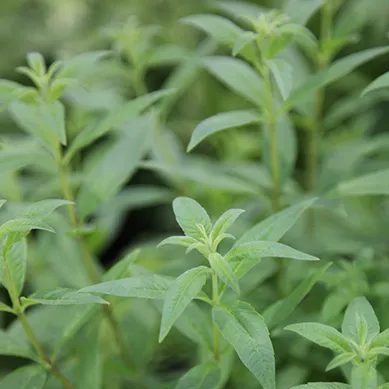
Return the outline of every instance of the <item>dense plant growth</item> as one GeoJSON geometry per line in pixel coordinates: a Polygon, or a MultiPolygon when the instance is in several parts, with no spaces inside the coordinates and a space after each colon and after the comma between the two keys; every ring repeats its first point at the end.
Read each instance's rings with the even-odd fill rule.
{"type": "MultiPolygon", "coordinates": [[[[389,83],[387,38],[389,10],[387,0],[289,0],[260,5],[237,1],[214,1],[203,4],[166,0],[153,4],[133,2],[139,17],[127,15],[127,5],[117,0],[117,10],[101,1],[101,14],[93,10],[97,25],[86,24],[92,38],[86,42],[69,33],[69,45],[79,48],[75,54],[61,42],[57,51],[42,37],[30,37],[41,50],[27,52],[25,66],[18,66],[14,75],[0,80],[2,139],[0,154],[0,356],[0,389],[139,389],[255,389],[389,389],[388,249],[389,189],[387,114],[389,83]],[[153,220],[153,231],[140,236],[142,218],[153,220]],[[130,211],[145,209],[138,219],[130,211]],[[160,19],[162,26],[146,23],[160,19]]],[[[69,2],[74,21],[88,8],[69,2]]],[[[15,23],[21,23],[24,7],[15,4],[15,23]]],[[[52,21],[66,9],[58,5],[51,7],[52,21]]],[[[43,0],[36,7],[46,8],[43,0]]]]}

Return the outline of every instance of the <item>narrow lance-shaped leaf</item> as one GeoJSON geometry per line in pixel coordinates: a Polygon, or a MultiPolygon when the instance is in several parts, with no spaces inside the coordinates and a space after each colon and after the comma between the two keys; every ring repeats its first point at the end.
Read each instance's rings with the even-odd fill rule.
{"type": "Polygon", "coordinates": [[[357,366],[353,366],[351,377],[351,383],[353,389],[377,389],[377,380],[378,382],[377,372],[374,366],[364,365],[357,366]]]}
{"type": "Polygon", "coordinates": [[[263,85],[262,80],[252,67],[240,59],[228,57],[219,56],[217,57],[209,57],[204,59],[203,62],[206,69],[218,79],[235,92],[245,98],[256,106],[262,106],[264,98],[263,85]]]}
{"type": "Polygon", "coordinates": [[[252,372],[264,389],[275,389],[275,361],[273,348],[266,325],[263,319],[249,304],[240,301],[236,301],[229,304],[220,305],[213,308],[213,319],[225,339],[233,346],[239,357],[246,367],[252,372]]]}
{"type": "Polygon", "coordinates": [[[283,11],[290,16],[293,21],[302,25],[306,24],[309,20],[319,9],[323,4],[323,0],[288,0],[285,4],[283,11]]]}
{"type": "Polygon", "coordinates": [[[199,293],[202,289],[206,281],[207,275],[210,269],[204,266],[200,266],[187,271],[177,278],[169,288],[165,297],[162,315],[162,319],[159,337],[159,342],[162,342],[179,316],[180,316],[188,305],[199,293]]]}
{"type": "Polygon", "coordinates": [[[389,329],[387,329],[385,330],[374,338],[371,346],[372,348],[377,347],[385,347],[389,346],[389,329]]]}
{"type": "Polygon", "coordinates": [[[278,241],[289,231],[298,220],[304,211],[308,208],[313,205],[317,198],[311,198],[313,199],[306,200],[283,210],[260,222],[249,230],[236,242],[235,246],[252,241],[261,240],[278,241]]]}
{"type": "Polygon", "coordinates": [[[211,237],[212,241],[215,241],[217,237],[225,233],[234,223],[241,214],[246,211],[239,209],[230,209],[223,213],[218,219],[215,223],[211,232],[211,237]]]}
{"type": "Polygon", "coordinates": [[[257,113],[253,111],[247,110],[241,110],[239,111],[234,111],[222,113],[216,115],[206,119],[199,124],[195,129],[191,137],[190,142],[187,148],[187,151],[191,151],[195,146],[208,137],[218,132],[229,129],[243,126],[255,123],[259,123],[262,117],[257,113]]]}
{"type": "Polygon", "coordinates": [[[205,238],[198,227],[199,225],[203,226],[206,233],[209,234],[212,228],[212,224],[209,216],[206,211],[199,203],[192,199],[187,197],[177,197],[173,202],[173,210],[177,221],[180,226],[185,234],[196,239],[200,239],[205,238]]]}
{"type": "Polygon", "coordinates": [[[35,357],[28,343],[25,342],[16,337],[12,336],[4,331],[0,329],[0,355],[15,356],[34,360],[35,357]]]}
{"type": "Polygon", "coordinates": [[[103,281],[110,281],[119,279],[125,277],[129,275],[129,266],[138,259],[141,249],[137,249],[132,251],[131,251],[122,258],[103,275],[103,281]]]}
{"type": "Polygon", "coordinates": [[[188,371],[179,381],[175,389],[217,389],[221,378],[220,367],[216,363],[208,362],[197,366],[188,371]]]}
{"type": "Polygon", "coordinates": [[[342,334],[334,328],[323,324],[317,323],[301,323],[289,325],[284,329],[295,332],[306,338],[311,341],[323,347],[328,348],[332,350],[337,353],[351,352],[353,351],[347,340],[343,334],[342,334]]]}
{"type": "Polygon", "coordinates": [[[293,387],[292,389],[352,389],[352,386],[347,384],[341,383],[329,383],[317,382],[315,383],[310,383],[293,387]]]}
{"type": "Polygon", "coordinates": [[[49,225],[39,220],[22,218],[14,219],[7,222],[0,226],[0,238],[7,234],[11,232],[18,232],[23,233],[28,232],[34,229],[44,230],[51,232],[56,232],[49,225]]]}
{"type": "Polygon", "coordinates": [[[218,253],[212,253],[208,258],[211,266],[223,283],[224,283],[232,289],[238,294],[240,294],[239,280],[235,276],[228,262],[218,253]]]}
{"type": "Polygon", "coordinates": [[[80,294],[85,293],[92,293],[117,296],[122,297],[132,297],[154,299],[164,299],[168,289],[172,284],[172,279],[168,277],[155,274],[143,274],[117,280],[108,281],[94,285],[88,286],[78,291],[80,294]]]}
{"type": "Polygon", "coordinates": [[[13,370],[12,372],[0,381],[0,389],[9,389],[13,388],[22,389],[43,389],[46,383],[47,374],[43,367],[36,365],[30,365],[13,370]]]}
{"type": "Polygon", "coordinates": [[[22,298],[23,303],[29,305],[35,304],[52,305],[71,305],[94,304],[94,303],[101,304],[108,304],[108,302],[97,296],[87,293],[80,293],[75,290],[64,288],[58,288],[60,289],[46,290],[42,290],[34,293],[27,298],[22,298]]]}
{"type": "Polygon", "coordinates": [[[362,96],[366,95],[366,94],[381,88],[389,88],[389,72],[387,72],[379,77],[366,87],[363,91],[361,95],[362,96]]]}
{"type": "Polygon", "coordinates": [[[181,246],[188,247],[199,242],[196,239],[189,236],[172,236],[165,239],[161,242],[159,243],[158,247],[168,244],[171,245],[176,245],[181,246]]]}
{"type": "Polygon", "coordinates": [[[329,371],[341,366],[350,362],[356,358],[356,356],[354,352],[347,352],[349,353],[344,353],[337,356],[330,362],[326,368],[326,371],[329,371]]]}
{"type": "Polygon", "coordinates": [[[10,204],[10,211],[24,218],[29,218],[38,220],[43,219],[47,217],[54,211],[58,208],[65,205],[70,205],[74,203],[66,200],[58,199],[48,199],[40,201],[31,204],[25,205],[18,205],[10,204]]]}

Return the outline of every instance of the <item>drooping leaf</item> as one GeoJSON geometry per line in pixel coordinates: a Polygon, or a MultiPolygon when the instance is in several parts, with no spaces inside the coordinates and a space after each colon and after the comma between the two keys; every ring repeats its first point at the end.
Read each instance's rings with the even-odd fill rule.
{"type": "Polygon", "coordinates": [[[336,193],[342,196],[352,196],[375,195],[389,195],[389,169],[385,169],[377,172],[367,174],[349,181],[343,182],[338,185],[336,189],[336,193]]]}
{"type": "Polygon", "coordinates": [[[133,297],[153,299],[164,299],[167,291],[173,280],[165,276],[161,276],[156,274],[144,274],[112,281],[108,281],[94,285],[88,286],[78,291],[80,294],[85,293],[91,293],[111,295],[123,297],[133,297]]]}
{"type": "Polygon", "coordinates": [[[258,259],[266,257],[276,257],[310,261],[316,261],[320,259],[313,256],[299,251],[292,248],[286,245],[279,243],[271,241],[254,241],[235,246],[227,253],[226,258],[227,261],[233,261],[237,258],[253,257],[257,257],[258,259]]]}
{"type": "Polygon", "coordinates": [[[75,290],[64,288],[58,288],[60,289],[46,290],[42,290],[34,293],[27,298],[22,298],[25,303],[49,305],[72,305],[95,304],[108,304],[108,302],[97,296],[87,293],[80,293],[75,290]]]}
{"type": "Polygon", "coordinates": [[[367,86],[363,91],[361,95],[362,96],[366,95],[366,94],[381,88],[388,88],[389,86],[389,72],[387,72],[379,77],[367,86]]]}
{"type": "Polygon", "coordinates": [[[359,344],[359,329],[358,331],[359,323],[359,317],[366,323],[367,327],[367,340],[369,341],[380,333],[380,327],[379,322],[375,313],[372,307],[368,301],[365,297],[360,297],[353,300],[348,306],[345,313],[342,325],[342,332],[345,336],[349,337],[355,341],[359,344]]]}
{"type": "Polygon", "coordinates": [[[202,233],[198,226],[200,225],[203,226],[206,233],[210,234],[212,228],[212,224],[209,216],[206,211],[199,203],[192,199],[187,197],[177,197],[173,202],[173,210],[177,221],[180,226],[185,234],[196,239],[200,239],[204,238],[202,233]]]}
{"type": "Polygon", "coordinates": [[[95,211],[97,207],[117,193],[135,171],[139,163],[151,145],[151,137],[153,122],[152,117],[146,117],[131,125],[127,133],[117,140],[113,145],[93,167],[85,174],[78,196],[77,203],[79,207],[82,219],[95,211]]]}
{"type": "Polygon", "coordinates": [[[266,325],[263,319],[249,304],[240,301],[236,301],[231,303],[213,307],[213,319],[225,339],[233,346],[239,357],[248,369],[253,373],[264,389],[275,389],[275,364],[274,353],[272,345],[266,325]]]}
{"type": "Polygon", "coordinates": [[[217,364],[213,362],[209,362],[197,366],[188,371],[179,381],[175,389],[217,389],[220,381],[221,376],[220,372],[220,368],[217,364]]]}
{"type": "Polygon", "coordinates": [[[283,299],[278,301],[266,309],[263,315],[264,319],[267,324],[268,328],[273,328],[283,322],[295,309],[300,303],[303,299],[310,291],[315,284],[316,284],[331,265],[330,263],[323,266],[315,271],[308,277],[301,282],[288,296],[283,299]]]}
{"type": "Polygon", "coordinates": [[[16,232],[25,233],[30,231],[34,229],[43,230],[51,232],[55,232],[49,225],[39,220],[23,218],[16,219],[10,220],[0,226],[0,237],[1,237],[12,232],[16,232]]]}
{"type": "Polygon", "coordinates": [[[235,246],[252,241],[261,240],[278,241],[289,231],[298,220],[304,211],[312,205],[316,201],[316,197],[311,199],[306,200],[283,210],[262,221],[250,229],[236,242],[235,246]]]}
{"type": "Polygon", "coordinates": [[[216,56],[214,57],[208,57],[203,60],[205,68],[218,79],[235,92],[257,106],[261,106],[264,98],[263,85],[262,79],[260,77],[249,65],[240,59],[220,56],[216,56]]]}
{"type": "Polygon", "coordinates": [[[237,294],[240,294],[239,280],[235,276],[233,271],[228,262],[218,253],[213,253],[208,257],[209,261],[212,268],[223,283],[224,283],[229,287],[233,289],[237,294]]]}
{"type": "Polygon", "coordinates": [[[239,111],[234,111],[222,113],[216,115],[206,119],[199,124],[195,129],[191,137],[190,143],[187,148],[187,151],[191,151],[195,146],[208,137],[216,133],[224,130],[242,126],[260,122],[261,116],[254,111],[246,110],[241,110],[239,111]]]}
{"type": "Polygon", "coordinates": [[[317,323],[301,323],[289,325],[284,329],[295,332],[306,338],[311,341],[323,347],[328,348],[332,350],[337,353],[351,352],[353,351],[347,340],[343,334],[342,334],[334,328],[323,324],[317,323]]]}
{"type": "Polygon", "coordinates": [[[200,292],[206,281],[207,275],[210,269],[204,266],[198,266],[200,267],[193,268],[187,271],[177,278],[168,289],[165,297],[159,338],[159,342],[162,342],[179,316],[180,316],[188,305],[200,292]]]}
{"type": "Polygon", "coordinates": [[[155,92],[137,98],[126,103],[114,109],[103,119],[95,125],[86,127],[75,139],[67,152],[66,157],[68,159],[72,157],[77,151],[93,142],[111,130],[112,128],[119,127],[138,116],[153,104],[164,97],[169,95],[172,91],[170,90],[163,90],[155,92]]]}
{"type": "Polygon", "coordinates": [[[0,381],[0,389],[9,389],[13,388],[22,389],[43,389],[46,382],[47,374],[43,367],[36,365],[30,365],[16,369],[0,381]]]}
{"type": "Polygon", "coordinates": [[[28,343],[18,338],[13,336],[2,330],[0,330],[0,355],[16,356],[34,360],[36,359],[28,343]]]}
{"type": "Polygon", "coordinates": [[[239,209],[229,209],[221,215],[215,223],[212,230],[211,235],[212,242],[213,240],[214,242],[216,238],[226,232],[233,224],[241,214],[246,211],[239,209]]]}

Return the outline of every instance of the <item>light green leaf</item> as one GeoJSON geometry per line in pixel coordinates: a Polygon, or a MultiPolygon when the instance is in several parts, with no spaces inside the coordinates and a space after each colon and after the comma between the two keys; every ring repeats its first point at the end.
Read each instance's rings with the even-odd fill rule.
{"type": "Polygon", "coordinates": [[[310,383],[303,385],[296,386],[290,389],[352,389],[352,386],[347,384],[341,383],[325,383],[317,382],[315,383],[310,383]]]}
{"type": "Polygon", "coordinates": [[[213,57],[208,57],[203,60],[205,68],[218,79],[235,92],[257,106],[261,106],[263,102],[264,98],[263,84],[262,80],[255,70],[242,60],[235,58],[220,56],[213,57]]]}
{"type": "Polygon", "coordinates": [[[127,132],[113,144],[113,145],[93,167],[85,174],[78,196],[77,204],[79,206],[81,217],[84,218],[94,212],[99,205],[115,195],[129,179],[135,171],[139,163],[151,146],[151,134],[154,123],[151,117],[146,117],[130,125],[127,132]]]}
{"type": "Polygon", "coordinates": [[[217,389],[221,377],[220,368],[217,364],[213,362],[209,362],[197,366],[188,371],[179,381],[175,389],[217,389]]]}
{"type": "Polygon", "coordinates": [[[283,11],[284,12],[289,15],[294,22],[300,24],[305,25],[309,20],[319,9],[323,5],[323,0],[288,0],[285,4],[283,11]]]}
{"type": "Polygon", "coordinates": [[[219,0],[211,2],[214,7],[218,9],[232,17],[241,18],[253,17],[253,15],[259,15],[266,11],[266,8],[252,3],[241,1],[230,1],[226,2],[225,0],[219,0]]]}
{"type": "Polygon", "coordinates": [[[353,300],[348,306],[345,313],[344,318],[342,325],[342,333],[346,336],[354,340],[359,344],[358,328],[359,324],[359,318],[363,319],[367,326],[367,340],[370,341],[371,340],[380,333],[380,327],[379,322],[375,313],[372,307],[368,301],[365,297],[360,297],[353,300]]]}
{"type": "Polygon", "coordinates": [[[362,91],[361,95],[362,97],[368,93],[369,93],[378,89],[385,88],[389,87],[389,72],[387,72],[379,77],[371,83],[362,91]]]}
{"type": "Polygon", "coordinates": [[[374,338],[371,344],[371,346],[372,348],[377,347],[385,347],[389,346],[389,329],[386,329],[374,338]]]}
{"type": "Polygon", "coordinates": [[[240,215],[245,211],[241,209],[230,209],[225,212],[219,217],[215,223],[211,232],[211,237],[212,241],[215,241],[217,237],[225,233],[235,222],[240,215]]]}
{"type": "Polygon", "coordinates": [[[237,56],[240,53],[249,45],[256,40],[258,35],[250,31],[246,31],[242,33],[241,33],[234,43],[232,53],[233,56],[237,56]]]}
{"type": "Polygon", "coordinates": [[[168,244],[173,245],[177,245],[181,246],[188,247],[194,244],[199,243],[196,239],[188,236],[172,236],[165,239],[161,242],[159,243],[158,247],[168,244]]]}
{"type": "Polygon", "coordinates": [[[326,371],[329,371],[341,366],[350,362],[354,359],[356,358],[356,356],[354,352],[347,352],[349,353],[344,353],[337,356],[330,362],[326,368],[326,371]]]}
{"type": "Polygon", "coordinates": [[[290,64],[284,60],[280,58],[276,58],[269,61],[268,62],[269,67],[281,95],[284,100],[286,100],[293,87],[294,78],[293,77],[293,70],[290,64]]]}
{"type": "Polygon", "coordinates": [[[213,319],[225,339],[233,346],[244,365],[253,373],[264,389],[275,389],[275,364],[274,353],[272,345],[266,325],[262,317],[248,304],[240,301],[236,301],[231,303],[213,307],[213,319]]]}
{"type": "Polygon", "coordinates": [[[0,389],[43,389],[45,385],[47,377],[47,374],[43,367],[36,365],[30,365],[13,370],[12,372],[0,381],[0,389]]]}
{"type": "Polygon", "coordinates": [[[310,95],[317,90],[326,86],[352,72],[353,70],[376,57],[384,54],[389,51],[389,47],[378,47],[369,49],[347,56],[336,61],[328,68],[312,76],[302,85],[293,90],[285,104],[285,108],[288,109],[295,105],[302,100],[309,98],[310,95]]]}
{"type": "Polygon", "coordinates": [[[226,258],[227,261],[233,261],[239,258],[251,257],[256,256],[258,259],[266,257],[275,257],[295,259],[297,260],[316,261],[320,259],[313,256],[299,251],[292,248],[286,245],[280,243],[269,241],[255,241],[253,242],[245,243],[238,246],[235,246],[227,253],[226,258]]]}
{"type": "Polygon", "coordinates": [[[52,130],[61,144],[66,145],[67,143],[67,139],[65,125],[65,110],[63,104],[59,101],[54,101],[49,103],[40,103],[40,106],[42,118],[42,125],[46,126],[52,130]]]}
{"type": "Polygon", "coordinates": [[[168,290],[165,297],[159,338],[159,342],[162,342],[170,330],[174,323],[193,299],[197,296],[205,284],[209,268],[204,266],[198,266],[200,267],[193,268],[180,275],[171,285],[168,290]]]}
{"type": "Polygon", "coordinates": [[[253,111],[247,110],[242,110],[238,111],[234,111],[222,113],[216,115],[206,119],[199,124],[194,130],[191,137],[190,142],[187,148],[187,151],[191,151],[195,146],[208,137],[218,132],[229,129],[243,126],[248,125],[255,123],[259,123],[261,119],[260,115],[253,111]]]}
{"type": "Polygon", "coordinates": [[[276,326],[281,324],[295,309],[328,269],[332,265],[330,263],[323,266],[315,271],[309,276],[300,283],[288,296],[283,299],[278,301],[266,309],[263,314],[264,319],[270,329],[276,326]]]}
{"type": "Polygon", "coordinates": [[[79,294],[86,293],[93,293],[111,295],[123,297],[133,297],[153,299],[164,299],[167,291],[172,284],[172,279],[165,276],[161,276],[156,274],[146,274],[144,275],[138,275],[133,277],[110,281],[105,282],[83,288],[79,290],[79,294]]]}
{"type": "Polygon", "coordinates": [[[232,48],[237,37],[244,32],[242,29],[228,19],[216,15],[206,14],[199,14],[197,15],[192,15],[188,17],[181,19],[182,23],[188,24],[200,29],[209,35],[213,38],[218,42],[226,45],[232,48]]]}
{"type": "Polygon", "coordinates": [[[304,211],[312,205],[316,201],[316,197],[311,199],[306,200],[283,210],[262,221],[250,229],[236,242],[235,246],[252,241],[261,240],[278,241],[289,231],[298,220],[304,211]]]}
{"type": "Polygon", "coordinates": [[[7,312],[12,313],[14,312],[12,308],[9,306],[1,302],[0,303],[0,311],[3,312],[7,312]]]}
{"type": "Polygon", "coordinates": [[[80,293],[76,290],[65,288],[57,288],[59,289],[47,290],[42,290],[34,293],[27,298],[22,298],[23,302],[28,304],[33,303],[47,305],[69,305],[98,304],[108,304],[108,302],[97,296],[87,293],[80,293]]]}
{"type": "Polygon", "coordinates": [[[15,356],[21,357],[34,360],[35,357],[28,343],[23,341],[16,337],[12,336],[4,331],[0,329],[0,355],[15,356]]]}
{"type": "Polygon", "coordinates": [[[177,221],[181,228],[185,234],[198,240],[204,238],[203,234],[198,226],[200,225],[204,227],[205,232],[209,235],[212,229],[212,224],[209,216],[206,211],[199,203],[192,199],[187,197],[177,197],[173,202],[173,210],[177,221]]]}
{"type": "Polygon", "coordinates": [[[43,230],[51,232],[55,232],[49,225],[39,220],[30,219],[24,218],[20,218],[18,219],[14,219],[6,222],[0,226],[0,237],[1,237],[12,232],[18,232],[25,233],[35,229],[43,230]]]}
{"type": "Polygon", "coordinates": [[[10,204],[10,210],[19,216],[25,218],[39,220],[43,219],[47,217],[54,211],[61,206],[74,204],[74,203],[66,200],[58,199],[48,199],[29,204],[28,205],[10,204]]]}
{"type": "Polygon", "coordinates": [[[137,117],[148,108],[162,98],[172,93],[172,90],[163,90],[155,92],[137,98],[126,103],[114,109],[104,118],[101,121],[94,125],[86,127],[74,140],[65,157],[68,161],[77,151],[93,142],[111,130],[112,128],[119,127],[127,123],[132,119],[137,117]]]}
{"type": "Polygon", "coordinates": [[[367,174],[349,181],[343,182],[338,185],[334,193],[338,194],[342,196],[352,196],[375,195],[389,195],[389,169],[385,169],[377,172],[367,174]]]}
{"type": "Polygon", "coordinates": [[[27,148],[20,149],[11,149],[9,150],[5,149],[0,152],[0,173],[4,174],[10,171],[18,170],[24,167],[29,165],[33,165],[42,155],[39,151],[33,149],[27,148]]]}
{"type": "Polygon", "coordinates": [[[239,282],[229,264],[219,253],[212,253],[208,259],[210,264],[212,268],[216,273],[220,280],[232,289],[238,294],[240,294],[239,282]]]}
{"type": "Polygon", "coordinates": [[[27,62],[30,68],[34,70],[34,71],[37,75],[42,76],[46,73],[46,66],[44,58],[41,53],[37,52],[29,52],[26,57],[27,62]]]}
{"type": "Polygon", "coordinates": [[[108,282],[106,281],[111,281],[119,279],[128,276],[129,270],[129,266],[137,260],[139,256],[141,249],[137,249],[132,251],[131,251],[122,258],[106,272],[103,276],[103,281],[108,282]]]}
{"type": "Polygon", "coordinates": [[[366,365],[361,365],[359,366],[353,366],[351,377],[351,383],[353,389],[377,389],[377,372],[375,367],[366,365]]]}
{"type": "Polygon", "coordinates": [[[328,348],[332,350],[337,353],[351,352],[353,351],[347,340],[343,334],[342,334],[334,328],[323,324],[317,323],[301,323],[289,325],[284,329],[295,332],[313,342],[323,347],[328,348]]]}
{"type": "Polygon", "coordinates": [[[378,386],[377,389],[389,389],[389,383],[385,383],[385,384],[378,386]]]}

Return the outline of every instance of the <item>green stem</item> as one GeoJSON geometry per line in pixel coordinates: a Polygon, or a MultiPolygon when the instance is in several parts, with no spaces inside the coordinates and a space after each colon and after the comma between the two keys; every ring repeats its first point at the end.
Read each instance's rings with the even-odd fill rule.
{"type": "MultiPolygon", "coordinates": [[[[220,359],[220,334],[218,329],[215,323],[213,322],[212,328],[213,336],[213,349],[214,359],[217,361],[221,360],[220,359]]],[[[213,304],[216,305],[219,303],[220,298],[219,294],[219,290],[218,279],[216,273],[212,272],[212,296],[213,304]]]]}
{"type": "MultiPolygon", "coordinates": [[[[305,144],[305,189],[310,192],[314,191],[316,187],[319,153],[319,147],[322,129],[321,128],[325,96],[325,89],[323,87],[317,91],[315,98],[315,106],[312,126],[307,130],[305,144]]],[[[328,48],[328,43],[331,39],[332,35],[332,16],[333,11],[332,6],[328,0],[323,7],[321,16],[320,39],[320,49],[317,61],[317,71],[319,72],[327,66],[331,58],[331,54],[328,48]]]]}
{"type": "MultiPolygon", "coordinates": [[[[68,213],[71,224],[75,229],[79,228],[80,223],[77,214],[74,202],[74,198],[71,187],[67,167],[63,159],[61,150],[59,145],[57,153],[57,164],[62,192],[65,199],[73,203],[68,205],[68,213]]],[[[134,365],[126,349],[124,339],[119,325],[115,317],[111,305],[104,305],[103,311],[108,321],[114,335],[118,347],[122,356],[123,360],[131,371],[135,370],[134,365]]],[[[91,282],[96,283],[100,282],[101,277],[92,256],[87,243],[81,235],[78,239],[82,253],[83,263],[91,282]]]]}

